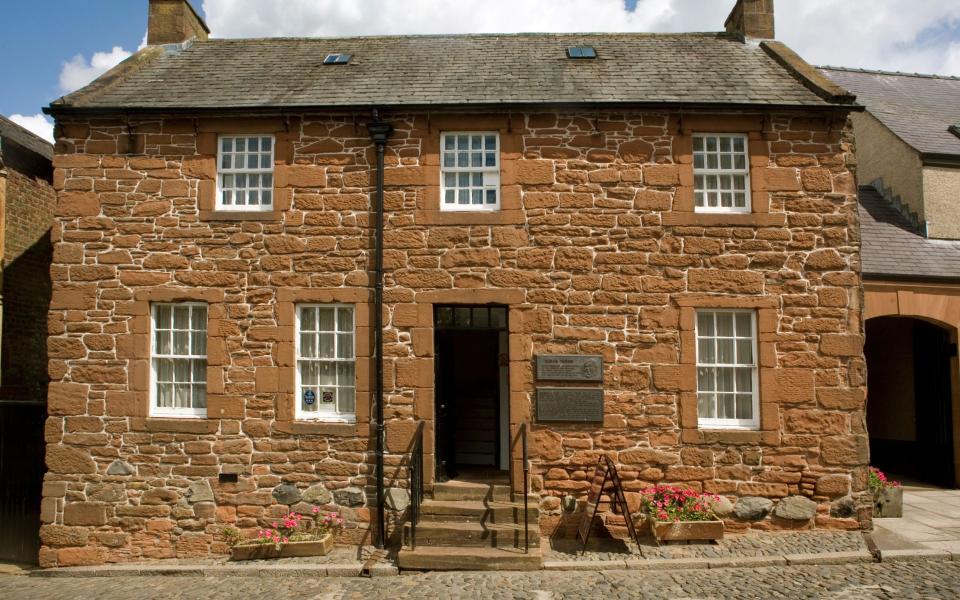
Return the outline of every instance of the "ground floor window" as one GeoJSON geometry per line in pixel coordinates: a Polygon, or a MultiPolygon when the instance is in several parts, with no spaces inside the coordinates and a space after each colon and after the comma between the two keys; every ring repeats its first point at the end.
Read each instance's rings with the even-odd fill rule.
{"type": "Polygon", "coordinates": [[[755,315],[751,310],[698,310],[696,323],[698,402],[698,420],[700,428],[759,428],[757,350],[755,315]]]}
{"type": "Polygon", "coordinates": [[[301,304],[297,306],[297,418],[348,421],[355,421],[355,313],[353,305],[337,305],[301,304]]]}
{"type": "Polygon", "coordinates": [[[207,349],[206,345],[207,329],[207,305],[199,303],[158,303],[152,305],[151,413],[155,416],[204,416],[206,412],[207,349]]]}

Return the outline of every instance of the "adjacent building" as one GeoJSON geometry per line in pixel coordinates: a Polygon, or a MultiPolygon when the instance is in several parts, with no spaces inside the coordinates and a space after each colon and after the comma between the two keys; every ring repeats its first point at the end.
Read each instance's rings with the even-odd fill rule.
{"type": "Polygon", "coordinates": [[[870,383],[868,422],[873,462],[883,468],[921,482],[956,487],[960,474],[960,388],[958,384],[957,329],[960,324],[960,101],[960,78],[833,68],[824,68],[825,75],[855,93],[868,110],[851,117],[857,137],[866,326],[866,353],[870,383]]]}
{"type": "MultiPolygon", "coordinates": [[[[869,527],[860,240],[851,113],[860,109],[852,97],[773,38],[772,0],[740,0],[721,34],[544,34],[233,40],[207,39],[206,28],[185,0],[152,0],[148,46],[91,85],[55,102],[57,207],[49,347],[50,403],[41,562],[46,567],[225,553],[224,524],[250,531],[280,514],[317,505],[340,512],[348,522],[344,543],[400,543],[412,511],[431,511],[403,565],[427,567],[452,546],[515,544],[522,520],[532,520],[531,538],[576,523],[592,470],[602,455],[615,461],[633,507],[646,486],[671,483],[723,495],[728,528],[869,527]],[[411,475],[423,481],[427,500],[409,494],[411,475]],[[523,440],[529,441],[529,489],[524,489],[523,440]],[[530,512],[516,517],[526,491],[534,500],[530,512]]],[[[496,549],[459,554],[475,568],[496,549]]],[[[608,530],[622,532],[622,516],[606,515],[608,530]]]]}
{"type": "Polygon", "coordinates": [[[49,234],[56,202],[53,184],[52,145],[0,115],[0,246],[2,262],[0,273],[0,301],[2,305],[2,334],[0,338],[0,481],[0,560],[35,563],[39,545],[41,488],[44,472],[44,423],[46,418],[47,370],[47,315],[51,294],[50,269],[52,250],[49,234]]]}

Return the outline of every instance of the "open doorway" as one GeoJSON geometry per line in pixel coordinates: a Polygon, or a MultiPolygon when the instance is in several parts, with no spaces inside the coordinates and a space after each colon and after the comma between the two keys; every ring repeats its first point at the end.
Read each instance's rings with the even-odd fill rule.
{"type": "Polygon", "coordinates": [[[867,422],[870,439],[871,463],[894,477],[908,482],[950,487],[956,487],[955,473],[951,360],[956,354],[956,344],[951,342],[949,330],[923,320],[903,317],[879,317],[867,321],[865,352],[868,376],[867,422]]]}
{"type": "Polygon", "coordinates": [[[435,306],[436,420],[436,481],[445,481],[453,478],[487,480],[502,477],[509,468],[508,442],[509,430],[509,399],[507,345],[507,308],[502,306],[458,306],[435,306]]]}

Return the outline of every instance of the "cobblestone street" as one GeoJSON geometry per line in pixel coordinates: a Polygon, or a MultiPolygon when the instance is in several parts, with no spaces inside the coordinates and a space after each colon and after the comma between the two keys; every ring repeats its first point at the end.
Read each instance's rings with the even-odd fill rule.
{"type": "Polygon", "coordinates": [[[486,600],[513,599],[655,599],[795,599],[822,598],[844,600],[877,599],[952,599],[960,597],[960,561],[924,561],[851,565],[778,567],[664,572],[609,571],[593,572],[482,573],[429,573],[370,579],[352,578],[246,577],[97,577],[85,578],[0,576],[0,598],[12,600],[85,600],[196,598],[304,598],[320,600],[387,598],[474,598],[486,600]]]}

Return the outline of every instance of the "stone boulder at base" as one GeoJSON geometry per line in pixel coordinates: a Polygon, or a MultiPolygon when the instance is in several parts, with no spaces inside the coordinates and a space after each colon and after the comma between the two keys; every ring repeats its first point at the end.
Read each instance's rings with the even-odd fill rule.
{"type": "Polygon", "coordinates": [[[794,521],[807,521],[813,518],[816,514],[817,503],[803,496],[790,496],[783,499],[778,503],[774,512],[775,516],[782,519],[794,521]]]}
{"type": "Polygon", "coordinates": [[[724,496],[720,496],[719,500],[711,503],[711,509],[716,516],[721,519],[728,517],[734,512],[734,506],[729,499],[724,496]]]}
{"type": "Polygon", "coordinates": [[[305,490],[302,494],[302,500],[309,503],[317,505],[324,505],[331,504],[333,500],[333,497],[330,491],[322,484],[315,484],[305,490]]]}
{"type": "Polygon", "coordinates": [[[336,504],[351,507],[363,506],[365,499],[365,494],[360,488],[350,487],[334,491],[333,494],[336,504]]]}
{"type": "Polygon", "coordinates": [[[301,497],[299,489],[294,485],[285,483],[277,486],[272,493],[273,497],[281,504],[291,505],[300,501],[301,497]]]}
{"type": "Polygon", "coordinates": [[[846,496],[831,503],[830,508],[830,516],[834,518],[853,518],[856,514],[856,504],[851,496],[846,496]]]}
{"type": "Polygon", "coordinates": [[[735,504],[733,512],[737,519],[749,521],[754,521],[763,519],[770,513],[773,508],[773,502],[766,498],[749,496],[740,498],[735,504]]]}

